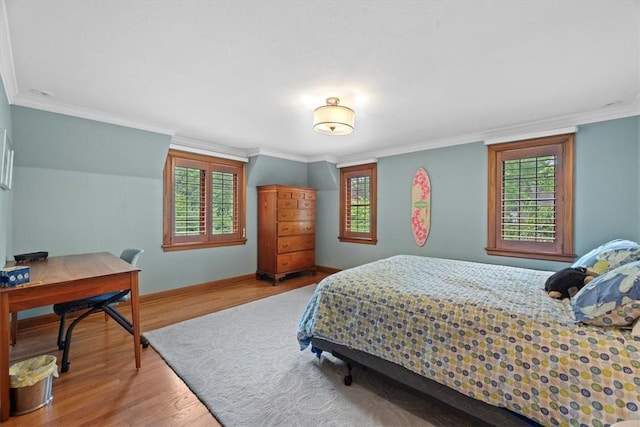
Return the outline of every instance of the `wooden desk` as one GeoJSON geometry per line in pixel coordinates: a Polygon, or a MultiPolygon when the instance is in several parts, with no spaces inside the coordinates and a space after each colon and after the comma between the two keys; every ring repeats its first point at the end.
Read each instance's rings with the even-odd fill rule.
{"type": "MultiPolygon", "coordinates": [[[[136,369],[140,369],[140,332],[138,274],[140,269],[107,252],[53,257],[46,260],[26,263],[30,268],[30,279],[34,284],[0,289],[0,421],[6,421],[9,417],[10,407],[9,392],[10,336],[9,315],[13,312],[54,304],[126,289],[130,289],[135,359],[136,369]]],[[[9,262],[6,266],[13,266],[16,262],[9,262]]]]}

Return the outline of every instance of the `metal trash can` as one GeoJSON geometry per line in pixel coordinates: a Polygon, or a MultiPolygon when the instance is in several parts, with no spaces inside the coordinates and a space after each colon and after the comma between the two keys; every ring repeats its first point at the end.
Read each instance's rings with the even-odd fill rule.
{"type": "Polygon", "coordinates": [[[56,357],[49,355],[43,355],[16,363],[12,365],[9,370],[10,378],[10,415],[20,415],[28,413],[40,408],[51,402],[53,398],[52,391],[52,386],[53,378],[58,376],[56,357]]]}

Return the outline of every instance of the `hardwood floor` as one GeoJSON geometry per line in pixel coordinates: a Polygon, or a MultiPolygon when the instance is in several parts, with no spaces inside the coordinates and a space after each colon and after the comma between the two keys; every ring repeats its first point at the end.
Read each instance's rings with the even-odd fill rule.
{"type": "MultiPolygon", "coordinates": [[[[75,329],[70,356],[70,370],[53,380],[53,402],[29,414],[12,417],[4,426],[79,426],[83,425],[118,426],[220,426],[207,409],[151,347],[142,350],[141,369],[136,372],[131,336],[112,320],[106,321],[103,313],[97,313],[82,321],[75,329]]],[[[284,279],[276,287],[267,281],[248,280],[223,286],[201,293],[144,302],[140,304],[141,328],[143,332],[318,282],[328,274],[319,272],[316,276],[301,276],[284,279]]],[[[17,344],[13,346],[11,360],[16,361],[42,354],[55,355],[60,363],[61,354],[56,345],[58,323],[52,323],[18,331],[17,344]]],[[[131,310],[119,307],[128,318],[131,310]]]]}

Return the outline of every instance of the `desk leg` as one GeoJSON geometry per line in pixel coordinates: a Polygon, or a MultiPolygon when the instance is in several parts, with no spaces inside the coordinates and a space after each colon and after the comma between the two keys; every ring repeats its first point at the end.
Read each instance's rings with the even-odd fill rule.
{"type": "Polygon", "coordinates": [[[131,304],[134,344],[136,369],[140,369],[141,365],[141,356],[140,327],[139,304],[138,270],[131,273],[131,304]]]}
{"type": "Polygon", "coordinates": [[[10,384],[9,379],[10,338],[9,315],[10,317],[9,306],[9,299],[7,291],[0,294],[0,406],[0,420],[3,422],[9,420],[10,406],[9,388],[10,384]]]}
{"type": "Polygon", "coordinates": [[[13,345],[17,343],[18,320],[18,313],[16,312],[12,312],[11,315],[11,344],[13,345]]]}

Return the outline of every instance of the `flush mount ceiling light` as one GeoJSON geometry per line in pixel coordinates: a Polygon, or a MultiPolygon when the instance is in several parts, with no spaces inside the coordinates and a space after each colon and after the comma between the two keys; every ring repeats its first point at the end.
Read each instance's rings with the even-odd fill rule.
{"type": "Polygon", "coordinates": [[[330,97],[326,99],[327,105],[319,107],[314,110],[314,130],[320,133],[328,135],[346,135],[352,132],[354,128],[354,121],[355,115],[354,111],[349,108],[339,105],[339,98],[335,97],[330,97]]]}

